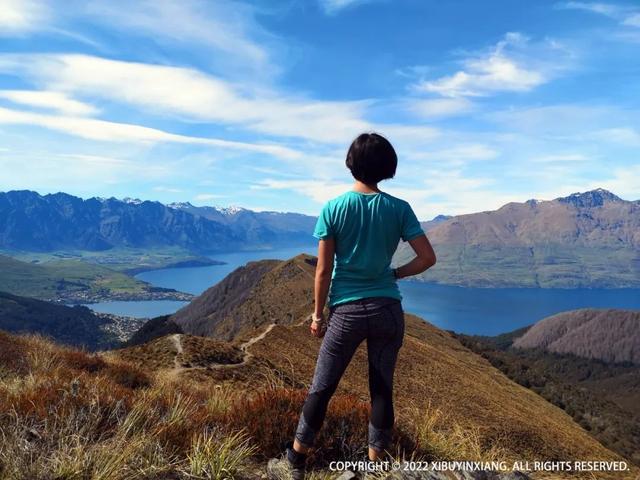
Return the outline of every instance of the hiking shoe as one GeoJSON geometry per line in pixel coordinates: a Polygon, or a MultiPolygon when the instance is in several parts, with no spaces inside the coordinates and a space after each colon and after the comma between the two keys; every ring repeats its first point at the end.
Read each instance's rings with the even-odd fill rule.
{"type": "Polygon", "coordinates": [[[270,480],[305,480],[306,470],[305,466],[307,455],[296,452],[293,448],[293,442],[289,441],[286,445],[285,453],[282,458],[274,458],[270,459],[267,465],[267,475],[270,480]]]}

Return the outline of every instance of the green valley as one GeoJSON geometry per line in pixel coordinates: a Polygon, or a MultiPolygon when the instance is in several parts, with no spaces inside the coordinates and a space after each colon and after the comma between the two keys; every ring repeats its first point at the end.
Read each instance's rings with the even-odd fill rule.
{"type": "Polygon", "coordinates": [[[39,262],[35,259],[30,262],[21,261],[5,255],[0,255],[0,290],[11,294],[67,303],[90,303],[106,299],[115,300],[133,300],[156,299],[189,300],[191,295],[170,289],[159,288],[138,280],[126,274],[101,265],[93,264],[77,259],[61,259],[39,262]]]}

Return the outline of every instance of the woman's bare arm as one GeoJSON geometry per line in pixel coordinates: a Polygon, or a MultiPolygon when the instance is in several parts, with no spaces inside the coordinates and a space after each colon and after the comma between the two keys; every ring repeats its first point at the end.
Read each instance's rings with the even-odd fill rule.
{"type": "MultiPolygon", "coordinates": [[[[333,237],[322,240],[319,240],[318,249],[318,260],[315,273],[314,294],[315,309],[314,313],[316,317],[323,318],[323,312],[327,298],[333,270],[335,247],[335,241],[333,237]]],[[[312,333],[317,334],[313,331],[315,323],[312,323],[312,333]]]]}
{"type": "Polygon", "coordinates": [[[408,242],[411,246],[416,254],[416,257],[406,264],[396,269],[397,278],[402,278],[418,274],[423,272],[434,265],[436,262],[436,255],[426,235],[421,235],[408,242]]]}

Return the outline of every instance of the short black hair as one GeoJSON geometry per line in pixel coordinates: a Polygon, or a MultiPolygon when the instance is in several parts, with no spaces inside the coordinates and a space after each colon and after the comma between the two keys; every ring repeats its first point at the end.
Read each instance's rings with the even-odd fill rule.
{"type": "Polygon", "coordinates": [[[397,156],[395,151],[390,142],[382,136],[376,133],[363,133],[356,138],[352,143],[348,151],[346,159],[346,164],[355,179],[369,185],[378,183],[383,180],[393,178],[395,174],[397,166],[397,156]]]}

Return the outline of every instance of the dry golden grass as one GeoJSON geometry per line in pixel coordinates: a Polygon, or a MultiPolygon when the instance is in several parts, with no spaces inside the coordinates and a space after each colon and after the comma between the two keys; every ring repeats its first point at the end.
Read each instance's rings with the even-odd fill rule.
{"type": "MultiPolygon", "coordinates": [[[[531,391],[514,383],[483,359],[469,351],[448,334],[411,315],[406,315],[406,336],[397,365],[394,394],[398,423],[413,435],[417,448],[425,453],[428,458],[450,459],[471,458],[490,460],[500,459],[509,460],[621,460],[619,456],[603,447],[565,413],[531,391]]],[[[310,336],[307,324],[297,327],[276,326],[262,341],[252,346],[251,350],[256,357],[266,359],[279,371],[287,372],[290,377],[302,382],[311,381],[320,341],[310,336]]],[[[363,401],[368,401],[366,344],[362,344],[338,387],[338,393],[355,395],[363,401]]],[[[626,478],[635,478],[635,470],[626,478]]],[[[625,478],[619,474],[609,478],[625,478]]]]}
{"type": "MultiPolygon", "coordinates": [[[[0,478],[9,480],[171,478],[255,477],[257,468],[264,468],[264,459],[281,451],[283,440],[291,438],[313,372],[321,340],[310,336],[308,324],[299,324],[309,311],[313,269],[304,255],[268,271],[254,288],[251,301],[237,306],[219,328],[235,340],[232,344],[180,334],[181,354],[177,353],[176,338],[170,335],[140,346],[96,355],[57,347],[38,337],[18,337],[0,334],[0,478]],[[238,346],[261,333],[272,323],[278,324],[261,339],[247,347],[248,357],[238,346]],[[229,443],[241,446],[240,459],[229,454],[229,443]],[[236,321],[244,315],[248,322],[237,325],[236,321]]],[[[406,314],[406,336],[400,354],[395,379],[396,431],[393,453],[397,458],[452,460],[620,460],[618,456],[601,446],[567,415],[532,392],[512,382],[482,358],[463,347],[456,339],[418,318],[406,314]]],[[[317,468],[330,459],[358,457],[366,446],[366,421],[368,414],[367,357],[365,343],[357,351],[333,399],[312,461],[317,468]]],[[[597,478],[636,478],[636,469],[628,475],[601,475],[597,478]]],[[[332,476],[316,470],[315,478],[332,476]]]]}
{"type": "MultiPolygon", "coordinates": [[[[146,371],[113,355],[100,356],[53,345],[37,337],[16,337],[0,333],[0,368],[0,477],[4,480],[59,480],[66,479],[111,480],[141,478],[210,479],[231,478],[257,478],[266,458],[281,452],[283,441],[291,437],[306,391],[288,387],[284,375],[266,369],[259,376],[262,388],[240,389],[238,383],[192,382],[188,378],[164,375],[164,370],[146,371]]],[[[321,454],[312,459],[312,465],[323,466],[329,453],[339,458],[362,454],[366,439],[367,405],[352,396],[338,395],[328,413],[325,431],[319,439],[318,450],[321,454]]]]}

